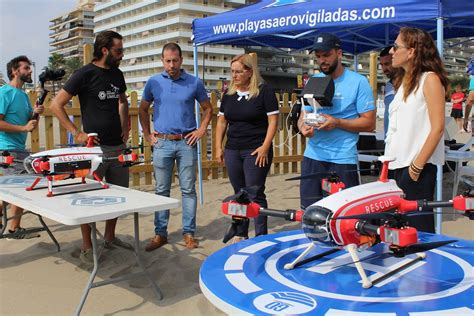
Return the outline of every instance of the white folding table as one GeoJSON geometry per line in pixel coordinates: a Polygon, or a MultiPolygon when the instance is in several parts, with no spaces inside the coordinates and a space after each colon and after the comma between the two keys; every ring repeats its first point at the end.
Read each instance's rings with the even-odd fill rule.
{"type": "MultiPolygon", "coordinates": [[[[98,189],[98,183],[88,179],[86,184],[79,184],[80,179],[56,182],[62,185],[54,188],[54,192],[58,196],[46,197],[47,189],[41,189],[30,191],[24,190],[38,177],[31,175],[24,176],[6,176],[0,177],[0,200],[14,204],[41,216],[66,225],[90,224],[92,228],[92,235],[93,257],[94,266],[76,311],[76,315],[80,314],[88,294],[91,288],[97,287],[133,278],[139,275],[146,276],[157,294],[158,299],[162,299],[162,293],[146,269],[139,255],[139,228],[138,213],[147,213],[174,208],[179,206],[178,200],[135,190],[112,185],[107,189],[98,189]],[[96,222],[114,218],[131,213],[134,213],[134,238],[135,258],[142,271],[94,283],[95,278],[99,267],[96,222]],[[76,192],[83,189],[83,192],[76,192]]],[[[42,180],[37,187],[43,187],[47,185],[46,181],[42,180]]]]}

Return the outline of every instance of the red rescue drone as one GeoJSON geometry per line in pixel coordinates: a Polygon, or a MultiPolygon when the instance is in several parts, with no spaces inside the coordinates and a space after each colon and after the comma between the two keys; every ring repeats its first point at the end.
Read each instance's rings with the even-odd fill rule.
{"type": "MultiPolygon", "coordinates": [[[[104,189],[110,187],[97,175],[97,169],[102,163],[110,161],[118,161],[124,166],[131,166],[141,162],[138,154],[134,153],[131,148],[126,148],[116,156],[111,156],[112,153],[104,153],[100,147],[95,145],[96,133],[90,133],[85,147],[82,146],[49,150],[29,155],[23,162],[24,166],[28,173],[39,175],[32,185],[26,188],[27,191],[46,188],[44,187],[36,187],[40,180],[45,176],[48,182],[47,189],[48,189],[47,196],[50,197],[61,194],[53,192],[52,188],[65,185],[53,185],[54,181],[64,180],[68,179],[81,178],[81,183],[64,184],[67,185],[77,185],[86,183],[85,178],[91,175],[101,186],[93,189],[78,190],[74,192],[82,192],[91,190],[104,189]]],[[[18,163],[9,152],[4,151],[0,157],[0,166],[5,168],[10,166],[14,163],[18,163]]],[[[68,194],[73,192],[62,193],[64,194],[68,194]]]]}
{"type": "MultiPolygon", "coordinates": [[[[248,192],[243,189],[237,194],[225,199],[222,206],[222,213],[232,216],[233,221],[223,240],[228,240],[234,235],[238,225],[242,222],[259,215],[264,215],[284,218],[289,221],[297,221],[302,223],[302,228],[308,239],[312,242],[305,251],[292,262],[285,265],[285,269],[289,270],[343,249],[350,253],[352,261],[361,277],[363,288],[369,288],[373,285],[427,257],[424,252],[457,241],[451,240],[422,243],[418,243],[417,229],[408,226],[406,218],[409,215],[425,215],[434,213],[422,212],[422,208],[451,207],[461,212],[470,219],[474,220],[474,197],[460,195],[449,201],[441,201],[431,202],[424,200],[413,201],[405,200],[403,192],[396,184],[394,180],[388,179],[388,164],[395,159],[382,156],[378,159],[383,162],[381,174],[377,181],[341,190],[341,184],[336,182],[334,193],[313,204],[305,210],[278,210],[261,208],[258,204],[250,201],[248,192]],[[368,278],[357,253],[380,242],[388,244],[391,252],[385,255],[400,257],[416,253],[416,258],[402,266],[374,280],[368,278]],[[315,246],[331,249],[320,254],[304,259],[315,246]]],[[[362,260],[366,260],[375,257],[371,256],[362,260]]]]}

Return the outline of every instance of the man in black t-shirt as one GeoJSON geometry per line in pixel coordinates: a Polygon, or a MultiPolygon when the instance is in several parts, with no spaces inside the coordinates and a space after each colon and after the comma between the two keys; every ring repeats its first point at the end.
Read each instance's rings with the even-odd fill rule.
{"type": "MultiPolygon", "coordinates": [[[[128,137],[128,104],[125,93],[126,86],[123,74],[118,68],[123,55],[122,35],[112,31],[105,31],[98,34],[94,43],[93,61],[76,71],[70,78],[51,103],[51,109],[63,127],[73,134],[76,143],[85,143],[88,137],[87,133],[98,133],[97,142],[101,147],[105,155],[115,156],[123,150],[128,137]],[[83,131],[74,125],[70,120],[64,108],[75,94],[79,97],[82,117],[83,131]]],[[[98,176],[105,177],[107,182],[125,187],[129,185],[128,168],[118,168],[118,162],[108,162],[101,164],[97,171],[98,176]]],[[[104,237],[106,248],[114,248],[114,245],[133,250],[132,246],[115,237],[115,228],[117,219],[107,220],[104,237]]],[[[80,258],[84,263],[92,263],[91,227],[85,223],[81,228],[83,239],[80,258]]]]}

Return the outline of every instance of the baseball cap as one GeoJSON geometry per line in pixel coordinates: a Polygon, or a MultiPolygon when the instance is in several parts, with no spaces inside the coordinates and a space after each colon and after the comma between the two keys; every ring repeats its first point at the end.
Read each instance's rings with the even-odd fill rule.
{"type": "Polygon", "coordinates": [[[320,50],[324,51],[328,51],[335,48],[336,49],[340,49],[341,47],[341,43],[339,39],[336,35],[329,33],[320,33],[315,37],[313,47],[311,51],[309,52],[320,50]]]}

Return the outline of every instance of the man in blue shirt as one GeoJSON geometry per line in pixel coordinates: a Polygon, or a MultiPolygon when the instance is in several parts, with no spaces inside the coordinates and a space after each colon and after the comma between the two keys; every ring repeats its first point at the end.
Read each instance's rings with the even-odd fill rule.
{"type": "Polygon", "coordinates": [[[389,124],[389,108],[390,104],[393,100],[395,95],[395,90],[393,85],[393,81],[398,70],[392,67],[392,56],[388,53],[393,46],[386,46],[380,53],[379,58],[379,62],[383,73],[387,76],[388,80],[385,86],[384,99],[384,139],[387,132],[389,124]]]}
{"type": "Polygon", "coordinates": [[[335,84],[335,92],[332,102],[332,106],[319,109],[318,113],[326,118],[326,122],[315,125],[305,125],[303,112],[300,116],[298,127],[302,135],[309,138],[304,154],[301,176],[315,174],[314,178],[301,180],[300,189],[301,208],[306,208],[321,198],[322,194],[321,180],[331,173],[336,173],[348,188],[359,184],[357,169],[358,156],[356,147],[359,132],[372,132],[375,128],[375,109],[372,91],[366,78],[345,68],[342,64],[342,52],[340,40],[334,34],[322,33],[316,36],[313,48],[319,68],[324,74],[332,77],[335,84]]]}
{"type": "MultiPolygon", "coordinates": [[[[144,136],[153,147],[153,161],[156,183],[156,194],[169,197],[174,163],[177,163],[179,182],[182,194],[182,226],[183,239],[188,249],[198,248],[198,242],[194,237],[196,226],[196,216],[197,200],[195,188],[196,177],[195,173],[197,158],[196,143],[206,132],[212,113],[212,108],[204,86],[199,79],[186,73],[181,67],[183,60],[181,48],[176,43],[167,43],[162,50],[162,62],[165,70],[161,73],[153,76],[146,82],[139,110],[140,122],[143,128],[144,136]],[[196,99],[204,110],[201,124],[198,129],[196,125],[194,104],[196,99]],[[153,133],[150,128],[150,120],[148,111],[153,101],[153,133]]],[[[155,212],[155,235],[146,247],[146,251],[151,251],[167,244],[169,210],[155,212]]]]}
{"type": "MultiPolygon", "coordinates": [[[[25,150],[25,146],[28,133],[35,129],[38,123],[37,119],[33,119],[34,113],[41,114],[44,110],[44,106],[40,105],[36,106],[33,110],[27,95],[22,89],[23,84],[32,82],[31,76],[32,72],[30,60],[25,56],[18,56],[10,61],[7,65],[7,75],[10,80],[9,84],[0,87],[0,152],[7,149],[18,160],[22,160],[28,155],[25,150]]],[[[10,222],[10,235],[9,239],[26,239],[40,236],[36,233],[26,233],[24,228],[20,227],[21,216],[24,210],[16,205],[11,205],[12,218],[10,222]]],[[[23,163],[17,162],[14,167],[3,170],[4,175],[17,174],[24,172],[23,163]]]]}

